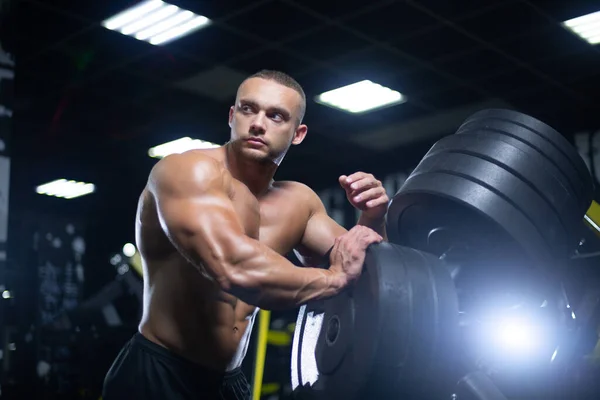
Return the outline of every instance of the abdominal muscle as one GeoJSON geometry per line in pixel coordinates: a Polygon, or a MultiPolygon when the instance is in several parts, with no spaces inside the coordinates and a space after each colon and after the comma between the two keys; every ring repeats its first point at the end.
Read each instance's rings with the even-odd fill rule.
{"type": "Polygon", "coordinates": [[[145,265],[144,304],[143,314],[139,331],[148,339],[202,366],[219,371],[228,371],[239,367],[246,353],[249,339],[257,309],[220,290],[216,284],[201,274],[178,254],[173,254],[171,260],[165,260],[160,263],[154,262],[149,265],[145,265]]]}

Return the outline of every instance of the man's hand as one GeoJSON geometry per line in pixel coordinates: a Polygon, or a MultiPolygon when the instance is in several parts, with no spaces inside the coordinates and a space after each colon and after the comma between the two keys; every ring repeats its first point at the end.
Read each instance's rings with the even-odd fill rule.
{"type": "Polygon", "coordinates": [[[377,180],[373,175],[362,172],[357,172],[349,176],[341,175],[339,179],[340,184],[345,191],[349,202],[356,208],[362,212],[362,217],[372,221],[378,221],[384,218],[388,208],[389,199],[381,181],[377,180]]]}
{"type": "Polygon", "coordinates": [[[343,235],[336,238],[330,256],[330,266],[329,270],[343,277],[344,286],[353,282],[360,276],[364,262],[367,248],[370,244],[379,243],[384,239],[372,229],[364,226],[358,225],[343,235]]]}

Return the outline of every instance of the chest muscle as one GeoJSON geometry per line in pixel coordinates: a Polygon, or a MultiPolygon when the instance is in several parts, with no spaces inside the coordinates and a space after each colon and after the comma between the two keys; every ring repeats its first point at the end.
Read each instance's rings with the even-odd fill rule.
{"type": "Polygon", "coordinates": [[[274,190],[260,199],[255,198],[245,186],[240,184],[236,189],[234,204],[244,226],[247,235],[254,238],[280,254],[285,255],[298,245],[301,240],[308,217],[308,213],[300,202],[294,200],[293,196],[283,190],[274,190]]]}

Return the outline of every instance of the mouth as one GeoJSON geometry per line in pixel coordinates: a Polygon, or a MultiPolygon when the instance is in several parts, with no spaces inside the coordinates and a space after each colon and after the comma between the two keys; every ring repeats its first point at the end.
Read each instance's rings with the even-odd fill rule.
{"type": "Polygon", "coordinates": [[[262,139],[254,137],[246,139],[246,141],[252,143],[256,144],[260,144],[265,145],[266,143],[262,139]]]}

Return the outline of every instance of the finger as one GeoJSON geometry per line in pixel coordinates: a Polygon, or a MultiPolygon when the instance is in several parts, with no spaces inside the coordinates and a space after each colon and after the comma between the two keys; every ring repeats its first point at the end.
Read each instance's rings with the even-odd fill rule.
{"type": "Polygon", "coordinates": [[[356,228],[353,233],[354,233],[354,236],[355,240],[360,241],[361,239],[362,238],[369,235],[370,228],[367,227],[362,225],[356,225],[356,228]]]}
{"type": "Polygon", "coordinates": [[[371,175],[372,176],[367,176],[363,178],[353,182],[350,186],[353,190],[357,191],[364,190],[369,188],[381,186],[381,182],[371,175]]]}
{"type": "Polygon", "coordinates": [[[368,175],[369,174],[367,174],[363,172],[357,172],[350,175],[346,178],[346,181],[350,184],[358,180],[362,179],[368,175]]]}
{"type": "Polygon", "coordinates": [[[373,232],[363,238],[363,248],[365,249],[370,245],[376,243],[380,243],[383,239],[380,235],[374,232],[373,232]]]}
{"type": "Polygon", "coordinates": [[[382,236],[378,234],[375,235],[377,236],[375,236],[370,244],[380,243],[384,240],[382,236]]]}
{"type": "Polygon", "coordinates": [[[361,225],[357,225],[351,229],[350,233],[351,235],[348,239],[352,242],[358,244],[362,243],[365,239],[366,238],[373,234],[376,234],[373,230],[365,226],[361,225]]]}
{"type": "Polygon", "coordinates": [[[373,240],[378,241],[383,239],[381,235],[380,235],[375,231],[371,229],[370,230],[369,237],[373,240]]]}
{"type": "Polygon", "coordinates": [[[347,178],[349,178],[345,175],[341,175],[338,179],[340,184],[343,188],[345,188],[349,187],[349,183],[347,182],[347,178]]]}
{"type": "Polygon", "coordinates": [[[372,229],[366,226],[362,225],[356,225],[353,229],[354,232],[358,239],[359,238],[364,237],[369,235],[373,233],[375,233],[372,229]]]}
{"type": "Polygon", "coordinates": [[[363,191],[356,191],[359,193],[353,193],[353,198],[352,196],[353,201],[357,203],[362,202],[366,202],[380,198],[386,196],[385,191],[382,187],[373,187],[375,188],[366,189],[363,191]]]}
{"type": "Polygon", "coordinates": [[[383,240],[383,237],[378,233],[374,230],[368,227],[365,227],[366,236],[371,240],[378,241],[383,240]]]}
{"type": "Polygon", "coordinates": [[[365,203],[366,208],[372,208],[385,204],[389,203],[389,199],[387,195],[385,195],[378,198],[370,200],[365,203]]]}

